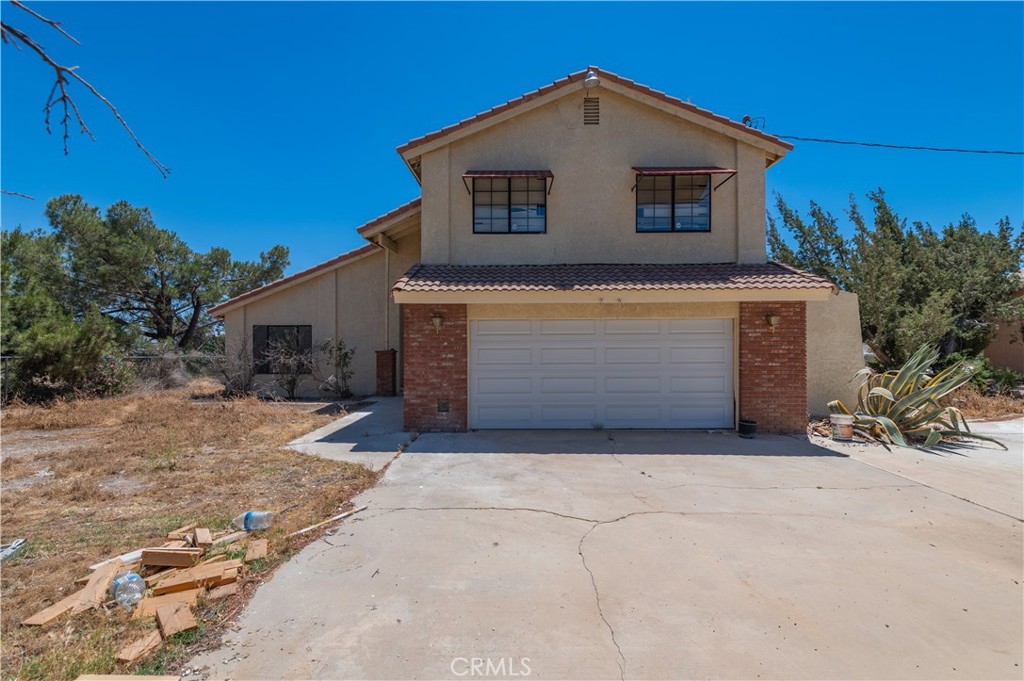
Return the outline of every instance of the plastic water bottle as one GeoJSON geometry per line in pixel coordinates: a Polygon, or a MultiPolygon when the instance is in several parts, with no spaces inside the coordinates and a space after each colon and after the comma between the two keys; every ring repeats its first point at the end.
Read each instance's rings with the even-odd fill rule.
{"type": "Polygon", "coordinates": [[[146,588],[144,580],[136,572],[126,572],[118,576],[112,581],[110,589],[115,601],[127,611],[131,610],[133,606],[141,600],[145,592],[146,588]]]}
{"type": "Polygon", "coordinates": [[[232,525],[241,530],[249,531],[254,530],[261,530],[269,528],[271,524],[273,515],[273,511],[250,511],[239,515],[232,520],[232,525]]]}

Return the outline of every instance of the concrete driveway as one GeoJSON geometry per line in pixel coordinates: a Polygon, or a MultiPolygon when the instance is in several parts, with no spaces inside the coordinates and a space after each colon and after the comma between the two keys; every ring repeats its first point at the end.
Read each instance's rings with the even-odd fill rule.
{"type": "Polygon", "coordinates": [[[665,679],[708,678],[1021,678],[1024,629],[1021,487],[1024,421],[1016,420],[1004,435],[1012,450],[968,449],[942,456],[809,442],[805,438],[765,437],[748,442],[730,434],[663,432],[495,432],[422,436],[391,464],[381,484],[358,499],[371,508],[302,551],[261,588],[222,649],[191,661],[213,678],[417,679],[422,678],[665,679]]]}

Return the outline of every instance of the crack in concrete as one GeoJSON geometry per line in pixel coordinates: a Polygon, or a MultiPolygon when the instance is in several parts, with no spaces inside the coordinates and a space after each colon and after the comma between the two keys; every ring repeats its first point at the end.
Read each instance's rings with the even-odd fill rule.
{"type": "Polygon", "coordinates": [[[700,487],[745,490],[822,490],[853,491],[892,488],[920,487],[924,485],[910,481],[911,484],[901,484],[847,487],[817,486],[742,486],[720,485],[701,483],[685,483],[666,487],[658,488],[658,491],[668,490],[686,487],[700,487]]]}
{"type": "Polygon", "coordinates": [[[391,507],[379,508],[378,510],[382,512],[413,511],[427,512],[430,511],[491,511],[514,512],[527,512],[545,514],[576,521],[598,524],[606,521],[570,515],[544,509],[540,509],[524,507],[489,507],[467,506],[457,506],[455,507],[391,507]]]}
{"type": "Polygon", "coordinates": [[[589,575],[595,598],[599,616],[607,628],[609,632],[611,640],[617,652],[617,664],[619,668],[619,675],[620,681],[624,681],[625,675],[626,663],[624,655],[616,637],[615,631],[611,624],[608,620],[604,613],[599,590],[596,583],[596,579],[593,572],[587,563],[585,554],[583,552],[583,545],[586,539],[598,526],[607,523],[595,523],[580,539],[577,548],[578,555],[580,556],[583,567],[589,575]]]}

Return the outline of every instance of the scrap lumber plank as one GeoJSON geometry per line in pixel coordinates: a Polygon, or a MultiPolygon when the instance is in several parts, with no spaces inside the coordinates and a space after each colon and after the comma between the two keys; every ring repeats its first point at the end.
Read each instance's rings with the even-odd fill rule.
{"type": "Polygon", "coordinates": [[[176,633],[197,627],[197,623],[189,606],[184,603],[178,603],[161,607],[157,611],[157,620],[164,637],[168,637],[176,633]]]}
{"type": "Polygon", "coordinates": [[[237,568],[232,568],[227,570],[217,579],[211,582],[211,586],[217,587],[231,583],[236,582],[239,571],[237,568]]]}
{"type": "Polygon", "coordinates": [[[242,562],[236,559],[207,564],[202,564],[182,571],[174,576],[159,582],[153,587],[153,593],[158,596],[163,594],[200,587],[215,586],[220,584],[225,572],[235,568],[236,572],[242,567],[242,562]]]}
{"type": "Polygon", "coordinates": [[[131,664],[153,652],[160,644],[162,639],[159,631],[152,631],[141,638],[123,647],[117,654],[117,659],[124,662],[131,664]]]}
{"type": "Polygon", "coordinates": [[[229,544],[247,535],[247,531],[240,531],[234,532],[221,536],[213,540],[212,545],[216,546],[224,544],[229,544]]]}
{"type": "Polygon", "coordinates": [[[145,577],[144,580],[147,588],[149,588],[161,580],[169,577],[180,572],[181,570],[177,568],[170,568],[145,577]]]}
{"type": "Polygon", "coordinates": [[[238,584],[237,581],[219,586],[211,590],[207,595],[207,600],[218,600],[237,593],[238,589],[238,584]]]}
{"type": "Polygon", "coordinates": [[[189,534],[196,528],[196,524],[192,523],[181,527],[168,533],[167,535],[167,539],[182,539],[184,536],[189,534]]]}
{"type": "Polygon", "coordinates": [[[247,552],[244,558],[244,562],[248,563],[258,559],[266,557],[269,543],[268,539],[257,539],[249,542],[247,552]]]}
{"type": "Polygon", "coordinates": [[[174,549],[175,548],[185,548],[190,547],[189,542],[185,539],[176,539],[164,543],[160,548],[174,549]]]}
{"type": "Polygon", "coordinates": [[[191,606],[196,604],[204,589],[200,588],[196,588],[188,590],[175,592],[159,596],[149,596],[142,599],[137,605],[132,615],[132,619],[140,619],[149,616],[154,616],[159,608],[172,604],[180,602],[185,603],[191,606]]]}
{"type": "Polygon", "coordinates": [[[84,589],[76,592],[58,601],[28,618],[22,622],[22,626],[43,626],[52,622],[68,611],[75,607],[79,602],[84,589]]]}
{"type": "Polygon", "coordinates": [[[290,537],[306,533],[325,525],[348,517],[367,509],[366,505],[351,511],[339,514],[320,522],[293,532],[285,536],[290,537]]]}
{"type": "Polygon", "coordinates": [[[73,614],[92,608],[99,607],[102,603],[112,581],[121,567],[121,561],[117,559],[97,569],[91,576],[85,587],[80,592],[80,601],[71,609],[73,614]]]}
{"type": "Polygon", "coordinates": [[[204,550],[197,548],[170,548],[166,549],[147,549],[142,552],[142,564],[152,566],[181,567],[191,567],[197,564],[204,550]]]}
{"type": "Polygon", "coordinates": [[[193,541],[194,545],[205,549],[210,548],[213,544],[213,539],[210,530],[207,528],[196,528],[193,537],[193,541]]]}
{"type": "Polygon", "coordinates": [[[202,561],[201,565],[208,565],[210,564],[228,560],[227,554],[219,554],[219,555],[212,557],[202,561]]]}

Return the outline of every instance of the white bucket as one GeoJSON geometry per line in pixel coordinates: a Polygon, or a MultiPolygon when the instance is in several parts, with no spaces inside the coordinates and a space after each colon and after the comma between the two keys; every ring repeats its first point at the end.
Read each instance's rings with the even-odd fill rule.
{"type": "Polygon", "coordinates": [[[831,414],[830,419],[832,430],[832,439],[839,440],[852,440],[853,436],[853,428],[854,416],[843,414],[831,414]]]}

